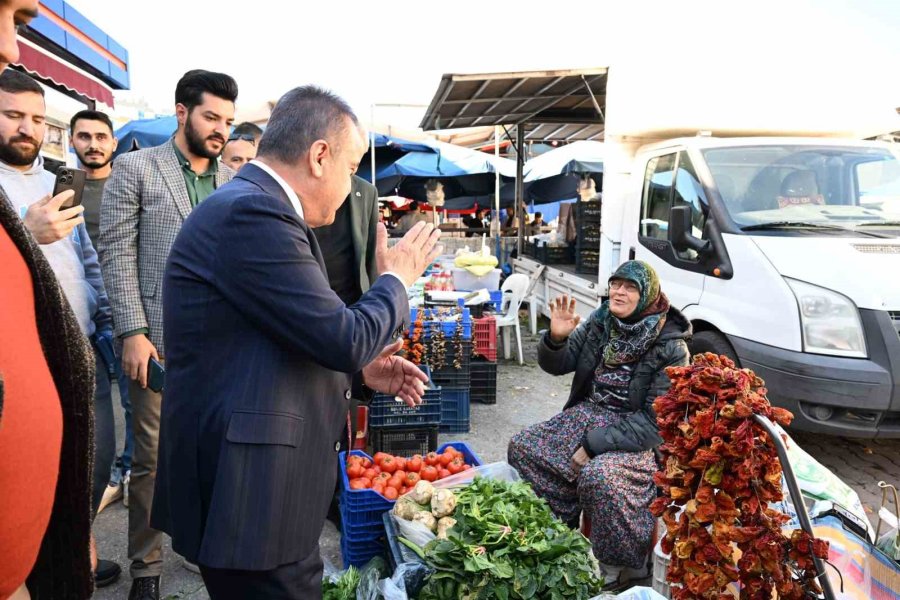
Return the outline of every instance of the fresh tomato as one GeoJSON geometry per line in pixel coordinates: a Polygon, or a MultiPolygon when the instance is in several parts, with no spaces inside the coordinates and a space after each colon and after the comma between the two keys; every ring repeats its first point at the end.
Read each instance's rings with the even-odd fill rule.
{"type": "Polygon", "coordinates": [[[405,479],[407,474],[407,472],[399,468],[394,472],[394,474],[392,475],[405,479]]]}
{"type": "Polygon", "coordinates": [[[420,474],[416,472],[409,472],[406,476],[406,485],[410,487],[414,487],[417,482],[421,479],[420,474]]]}
{"type": "Polygon", "coordinates": [[[372,460],[371,460],[367,457],[362,457],[361,465],[362,465],[364,469],[366,469],[370,468],[373,464],[372,460]]]}
{"type": "Polygon", "coordinates": [[[372,486],[372,489],[378,493],[383,495],[384,493],[385,487],[384,483],[380,481],[376,481],[372,486]]]}
{"type": "Polygon", "coordinates": [[[387,483],[387,486],[395,488],[399,490],[403,485],[405,481],[405,478],[398,477],[397,475],[393,475],[387,483]]]}
{"type": "Polygon", "coordinates": [[[429,452],[424,459],[426,464],[430,466],[434,466],[439,464],[440,458],[438,454],[434,452],[429,452]]]}
{"type": "Polygon", "coordinates": [[[380,465],[384,458],[385,458],[391,455],[388,454],[383,452],[378,452],[374,455],[373,460],[375,464],[380,465]]]}
{"type": "Polygon", "coordinates": [[[381,463],[381,468],[383,472],[392,474],[398,469],[397,463],[393,457],[388,455],[382,459],[381,463]]]}
{"type": "Polygon", "coordinates": [[[366,468],[364,471],[362,476],[371,480],[374,480],[377,476],[379,472],[372,468],[366,468]]]}
{"type": "Polygon", "coordinates": [[[384,489],[383,496],[389,500],[396,500],[399,495],[399,491],[393,487],[389,486],[384,489]]]}
{"type": "Polygon", "coordinates": [[[360,463],[355,463],[348,466],[347,469],[347,476],[351,479],[355,479],[363,476],[365,471],[360,463]]]}
{"type": "Polygon", "coordinates": [[[463,467],[463,471],[464,471],[468,470],[472,468],[472,466],[468,464],[464,464],[463,467]]]}
{"type": "Polygon", "coordinates": [[[453,459],[455,455],[445,452],[439,456],[439,462],[440,466],[446,467],[453,459]]]}
{"type": "Polygon", "coordinates": [[[382,472],[376,476],[375,481],[381,481],[386,483],[391,477],[390,473],[382,472]]]}
{"type": "Polygon", "coordinates": [[[395,460],[398,466],[398,470],[405,470],[407,467],[407,459],[397,456],[399,457],[395,457],[395,460]]]}
{"type": "Polygon", "coordinates": [[[440,468],[439,471],[439,479],[443,479],[450,476],[451,475],[450,471],[445,468],[440,468]]]}
{"type": "Polygon", "coordinates": [[[406,470],[409,472],[414,472],[418,473],[421,469],[423,465],[423,460],[421,456],[417,454],[407,460],[406,470]]]}
{"type": "Polygon", "coordinates": [[[409,488],[407,486],[403,486],[399,491],[399,493],[401,496],[405,494],[409,491],[409,488]]]}
{"type": "Polygon", "coordinates": [[[353,490],[365,489],[372,485],[368,481],[362,478],[357,478],[350,481],[350,488],[353,490]]]}
{"type": "Polygon", "coordinates": [[[456,457],[447,465],[447,470],[452,474],[460,473],[463,469],[464,463],[462,459],[458,457],[456,457]]]}
{"type": "Polygon", "coordinates": [[[370,467],[375,470],[376,473],[381,473],[382,471],[381,466],[376,464],[372,463],[374,464],[370,467]]]}
{"type": "Polygon", "coordinates": [[[433,466],[424,466],[420,473],[421,479],[432,482],[438,479],[438,470],[433,466]]]}

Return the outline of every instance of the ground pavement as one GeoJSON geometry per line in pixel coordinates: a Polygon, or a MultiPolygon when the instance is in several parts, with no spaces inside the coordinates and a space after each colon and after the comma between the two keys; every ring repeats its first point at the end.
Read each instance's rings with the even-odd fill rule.
{"type": "MultiPolygon", "coordinates": [[[[507,443],[511,436],[527,426],[551,417],[562,408],[568,395],[571,376],[553,377],[545,374],[536,366],[535,340],[523,335],[526,365],[520,366],[514,361],[500,361],[498,372],[498,403],[494,405],[473,404],[471,411],[471,431],[467,434],[441,435],[441,443],[451,440],[465,441],[487,462],[505,460],[507,443]]],[[[809,453],[857,490],[873,522],[881,497],[876,481],[885,480],[900,485],[900,441],[851,440],[797,433],[794,438],[809,453]]],[[[127,572],[127,513],[120,501],[105,510],[97,517],[94,529],[101,557],[117,561],[126,571],[117,584],[97,591],[94,597],[100,600],[117,600],[127,598],[130,582],[127,572]]],[[[201,600],[208,598],[201,577],[182,568],[180,558],[172,552],[167,539],[162,587],[163,598],[201,600]]],[[[322,555],[336,565],[340,565],[339,535],[333,525],[327,523],[320,539],[322,555]]]]}

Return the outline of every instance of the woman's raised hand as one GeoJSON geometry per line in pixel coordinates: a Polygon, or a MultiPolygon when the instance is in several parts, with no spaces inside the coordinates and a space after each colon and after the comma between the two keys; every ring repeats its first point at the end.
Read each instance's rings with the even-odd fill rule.
{"type": "Polygon", "coordinates": [[[580,321],[580,316],[575,312],[576,302],[574,298],[570,298],[566,295],[563,295],[550,302],[550,312],[551,316],[550,331],[550,336],[553,341],[559,343],[563,342],[576,328],[580,321]]]}

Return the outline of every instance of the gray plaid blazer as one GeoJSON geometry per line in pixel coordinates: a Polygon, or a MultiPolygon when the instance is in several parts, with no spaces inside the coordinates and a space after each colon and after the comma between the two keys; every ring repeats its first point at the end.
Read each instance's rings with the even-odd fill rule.
{"type": "MultiPolygon", "coordinates": [[[[112,308],[116,336],[142,328],[149,329],[149,337],[161,356],[164,351],[163,342],[162,281],[167,258],[176,236],[192,208],[183,175],[171,142],[167,142],[159,146],[127,153],[116,158],[111,175],[104,188],[101,207],[99,251],[103,275],[112,308]]],[[[215,177],[216,188],[225,185],[235,173],[221,162],[215,177]]]]}

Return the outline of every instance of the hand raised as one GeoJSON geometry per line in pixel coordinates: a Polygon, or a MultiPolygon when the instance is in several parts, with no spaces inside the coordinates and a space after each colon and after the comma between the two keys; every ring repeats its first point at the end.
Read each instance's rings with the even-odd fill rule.
{"type": "Polygon", "coordinates": [[[377,391],[398,397],[411,407],[415,407],[421,404],[425,391],[425,385],[428,381],[428,377],[413,363],[394,354],[403,347],[402,339],[385,348],[377,358],[363,369],[363,381],[369,387],[377,391]]]}
{"type": "Polygon", "coordinates": [[[380,274],[387,272],[395,273],[409,287],[421,276],[425,269],[440,253],[441,247],[436,245],[441,233],[430,224],[419,222],[414,225],[398,243],[388,249],[387,242],[387,231],[383,224],[379,223],[377,229],[376,264],[380,274]]]}
{"type": "Polygon", "coordinates": [[[551,322],[550,327],[550,336],[553,341],[559,343],[565,340],[577,327],[580,322],[580,316],[575,312],[576,302],[574,298],[570,298],[566,295],[557,298],[550,303],[551,322]]]}

